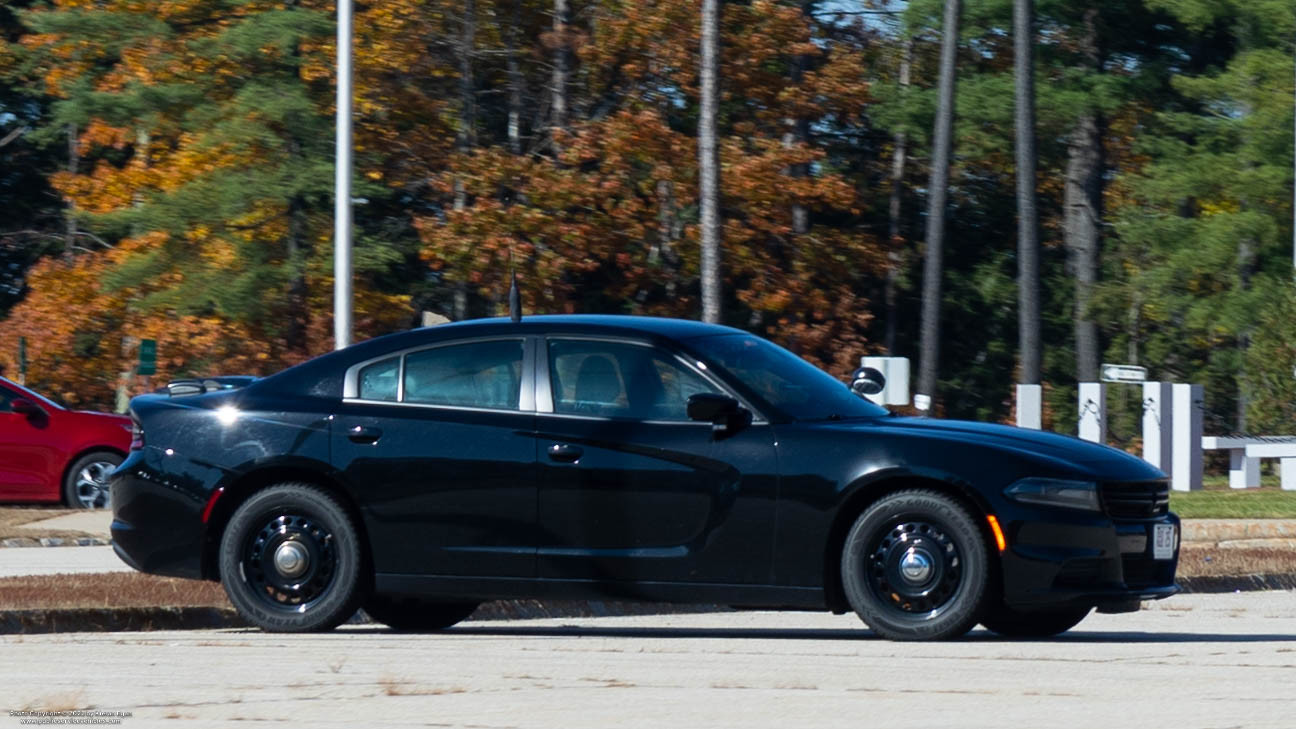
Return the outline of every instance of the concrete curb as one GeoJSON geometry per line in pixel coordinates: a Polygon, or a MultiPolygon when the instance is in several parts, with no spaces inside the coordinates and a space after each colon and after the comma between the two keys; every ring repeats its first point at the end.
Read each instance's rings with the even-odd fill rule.
{"type": "Polygon", "coordinates": [[[64,538],[48,537],[35,538],[24,537],[17,537],[0,540],[0,548],[62,547],[67,546],[108,546],[112,543],[109,539],[94,537],[64,538]]]}
{"type": "Polygon", "coordinates": [[[1233,576],[1180,577],[1177,581],[1185,593],[1218,593],[1275,590],[1296,590],[1296,574],[1288,573],[1264,574],[1233,576]]]}
{"type": "Polygon", "coordinates": [[[247,626],[233,609],[220,608],[172,607],[150,607],[146,608],[100,608],[13,610],[0,612],[0,634],[29,634],[75,632],[106,632],[209,629],[247,626]]]}
{"type": "MultiPolygon", "coordinates": [[[[200,607],[149,607],[145,608],[95,608],[0,610],[0,635],[81,632],[109,632],[245,628],[250,626],[232,608],[200,607]]],[[[467,621],[492,621],[572,617],[595,617],[718,612],[729,612],[731,608],[715,605],[680,605],[610,601],[560,601],[516,600],[483,603],[467,621]]],[[[361,610],[347,624],[368,624],[374,622],[361,610]]]]}
{"type": "Polygon", "coordinates": [[[1296,520],[1288,519],[1184,519],[1182,523],[1182,542],[1226,542],[1246,540],[1264,540],[1285,539],[1296,540],[1296,520]]]}

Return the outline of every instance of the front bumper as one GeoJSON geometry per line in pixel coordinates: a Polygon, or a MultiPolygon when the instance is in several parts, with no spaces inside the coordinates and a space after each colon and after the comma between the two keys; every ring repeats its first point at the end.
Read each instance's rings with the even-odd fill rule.
{"type": "Polygon", "coordinates": [[[139,571],[159,575],[192,578],[202,578],[202,551],[205,528],[201,517],[205,503],[196,484],[149,467],[150,453],[146,450],[133,452],[114,472],[111,483],[114,518],[111,527],[112,542],[115,553],[127,564],[139,571]]]}
{"type": "Polygon", "coordinates": [[[1136,601],[1160,599],[1179,593],[1175,580],[1179,550],[1180,525],[1178,517],[1172,514],[1144,520],[1116,520],[1097,514],[1049,514],[1042,518],[1013,521],[1007,530],[1008,548],[1001,556],[1005,603],[1012,608],[1028,610],[1059,606],[1088,606],[1118,611],[1136,601]],[[1167,559],[1155,559],[1153,547],[1153,533],[1155,524],[1174,524],[1176,537],[1172,555],[1167,559]]]}

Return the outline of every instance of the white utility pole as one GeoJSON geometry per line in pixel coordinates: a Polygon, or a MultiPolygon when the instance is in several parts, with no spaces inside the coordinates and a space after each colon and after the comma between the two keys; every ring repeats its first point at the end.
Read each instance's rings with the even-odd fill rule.
{"type": "Polygon", "coordinates": [[[335,196],[334,268],[335,274],[334,305],[334,325],[335,349],[342,349],[351,343],[352,319],[352,217],[351,192],[352,152],[352,0],[337,0],[337,74],[335,196]]]}

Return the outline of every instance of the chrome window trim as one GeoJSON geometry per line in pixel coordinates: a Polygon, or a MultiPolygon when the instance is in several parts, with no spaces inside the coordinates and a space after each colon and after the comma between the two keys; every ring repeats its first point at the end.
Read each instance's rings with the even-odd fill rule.
{"type": "Polygon", "coordinates": [[[509,408],[491,408],[467,406],[442,405],[438,404],[397,402],[381,400],[370,400],[358,398],[343,398],[342,403],[347,404],[374,405],[390,406],[404,408],[411,408],[460,411],[500,414],[534,415],[534,411],[525,411],[509,408]]]}
{"type": "Polygon", "coordinates": [[[537,392],[537,409],[538,414],[602,421],[637,422],[648,424],[702,424],[697,421],[685,420],[680,421],[646,420],[629,417],[590,416],[555,412],[548,353],[550,340],[597,341],[633,345],[664,353],[672,358],[686,370],[695,374],[724,394],[734,398],[753,415],[752,425],[763,425],[768,423],[767,419],[744,398],[706,370],[702,370],[677,352],[662,347],[648,341],[615,335],[554,334],[541,336],[536,374],[537,392]]]}
{"type": "Polygon", "coordinates": [[[549,365],[548,348],[548,337],[537,337],[536,356],[533,372],[535,386],[536,412],[544,414],[551,414],[555,412],[549,365]]]}
{"type": "Polygon", "coordinates": [[[485,336],[451,340],[416,346],[383,354],[351,365],[344,374],[342,402],[351,404],[390,405],[441,408],[459,410],[489,412],[535,412],[535,396],[534,383],[528,381],[528,355],[534,362],[535,352],[534,336],[513,334],[507,335],[485,336]],[[424,403],[408,403],[404,401],[405,357],[428,350],[492,341],[516,341],[522,345],[522,356],[518,407],[509,409],[443,405],[424,403]],[[370,365],[394,358],[399,358],[397,401],[364,399],[360,397],[358,376],[360,371],[370,365]]]}
{"type": "Polygon", "coordinates": [[[535,336],[528,336],[523,339],[523,358],[520,369],[520,398],[519,409],[524,412],[534,412],[536,408],[536,399],[534,374],[537,345],[535,336]]]}

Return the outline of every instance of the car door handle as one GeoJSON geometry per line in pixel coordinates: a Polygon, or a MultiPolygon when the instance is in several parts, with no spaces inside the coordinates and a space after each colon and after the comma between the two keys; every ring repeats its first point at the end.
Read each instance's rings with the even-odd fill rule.
{"type": "Polygon", "coordinates": [[[375,427],[361,426],[356,426],[348,429],[348,439],[354,443],[363,444],[374,444],[378,441],[382,434],[381,429],[375,427]]]}
{"type": "Polygon", "coordinates": [[[550,459],[554,461],[570,463],[575,463],[583,454],[583,450],[579,447],[567,444],[556,443],[549,447],[548,452],[550,459]]]}

